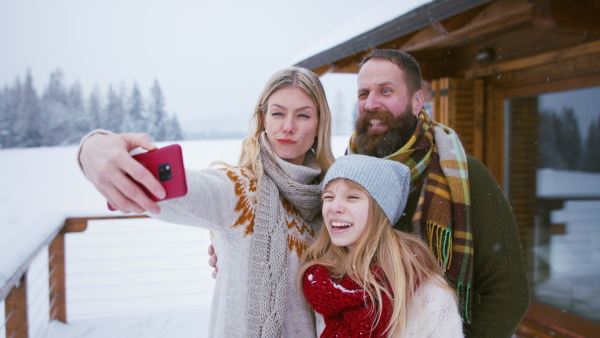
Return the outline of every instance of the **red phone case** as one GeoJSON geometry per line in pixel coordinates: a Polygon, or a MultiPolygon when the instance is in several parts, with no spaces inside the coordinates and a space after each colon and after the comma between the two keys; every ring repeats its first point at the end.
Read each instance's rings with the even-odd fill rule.
{"type": "MultiPolygon", "coordinates": [[[[143,165],[153,174],[155,178],[161,182],[166,191],[165,200],[183,196],[187,194],[187,187],[181,147],[177,144],[173,144],[165,147],[156,149],[151,151],[135,155],[132,157],[143,165]]],[[[153,201],[161,201],[141,185],[140,186],[153,201]]],[[[109,203],[108,206],[110,210],[116,210],[109,203]]]]}

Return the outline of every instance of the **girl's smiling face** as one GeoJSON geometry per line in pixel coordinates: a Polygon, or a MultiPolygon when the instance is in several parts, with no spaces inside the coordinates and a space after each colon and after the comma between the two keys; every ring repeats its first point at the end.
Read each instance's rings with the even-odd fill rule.
{"type": "Polygon", "coordinates": [[[337,246],[345,246],[351,251],[360,238],[365,232],[369,211],[370,202],[368,193],[363,189],[351,187],[345,179],[337,179],[330,182],[325,188],[322,195],[323,206],[322,207],[322,214],[328,231],[333,244],[337,246]]]}

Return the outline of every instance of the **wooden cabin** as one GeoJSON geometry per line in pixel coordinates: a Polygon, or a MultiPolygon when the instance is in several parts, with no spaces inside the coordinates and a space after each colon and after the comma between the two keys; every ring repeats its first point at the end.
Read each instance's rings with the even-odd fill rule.
{"type": "Polygon", "coordinates": [[[297,63],[321,75],[328,73],[357,73],[361,59],[374,49],[393,48],[409,52],[421,64],[425,91],[430,93],[434,119],[456,129],[468,153],[479,158],[493,174],[509,199],[518,222],[523,251],[531,287],[532,305],[516,335],[525,337],[542,336],[590,337],[600,335],[600,288],[596,286],[600,271],[600,169],[596,163],[600,155],[600,0],[439,0],[430,2],[381,25],[312,55],[297,63]]]}

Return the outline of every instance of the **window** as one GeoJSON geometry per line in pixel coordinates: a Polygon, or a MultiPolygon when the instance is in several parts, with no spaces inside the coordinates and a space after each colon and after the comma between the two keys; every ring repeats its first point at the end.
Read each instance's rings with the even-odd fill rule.
{"type": "Polygon", "coordinates": [[[533,96],[510,98],[505,101],[505,128],[508,132],[505,161],[506,184],[505,189],[518,221],[531,288],[532,299],[600,323],[600,215],[600,87],[588,88],[533,96]]]}

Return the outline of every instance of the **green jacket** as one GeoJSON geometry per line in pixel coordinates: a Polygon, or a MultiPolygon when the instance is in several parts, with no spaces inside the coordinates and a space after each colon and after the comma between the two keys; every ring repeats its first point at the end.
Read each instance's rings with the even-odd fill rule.
{"type": "MultiPolygon", "coordinates": [[[[474,157],[468,155],[467,159],[472,209],[472,227],[474,251],[474,262],[472,323],[464,326],[466,337],[511,337],[524,316],[530,304],[529,288],[516,220],[509,204],[494,178],[484,165],[474,157]]],[[[409,196],[404,214],[395,226],[396,229],[407,232],[411,232],[411,220],[418,202],[420,188],[413,191],[409,196]]]]}

